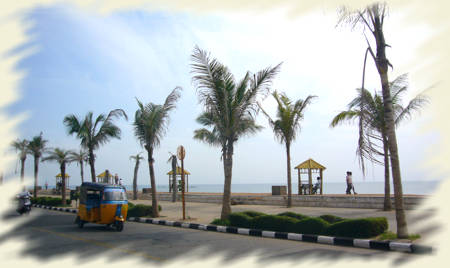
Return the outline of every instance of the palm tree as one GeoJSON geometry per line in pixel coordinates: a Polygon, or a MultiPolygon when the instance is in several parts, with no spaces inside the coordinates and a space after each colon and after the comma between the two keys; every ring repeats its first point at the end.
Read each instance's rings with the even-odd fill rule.
{"type": "Polygon", "coordinates": [[[130,160],[134,160],[135,162],[134,174],[133,181],[133,200],[137,200],[137,180],[138,170],[140,162],[140,160],[144,159],[145,158],[139,155],[143,152],[141,152],[135,155],[131,156],[130,155],[130,160]]]}
{"type": "MultiPolygon", "coordinates": [[[[366,50],[366,57],[369,52],[376,66],[381,82],[386,130],[393,179],[395,199],[395,205],[397,228],[397,238],[408,238],[408,233],[407,224],[403,204],[403,196],[398,149],[395,129],[394,110],[392,103],[391,91],[389,88],[388,67],[392,65],[386,57],[386,48],[388,45],[385,40],[383,29],[384,20],[387,6],[385,3],[375,3],[362,10],[349,11],[345,9],[342,10],[340,22],[345,22],[350,24],[354,27],[358,25],[363,25],[365,29],[367,28],[373,36],[376,44],[376,56],[367,38],[366,39],[368,46],[366,50]]],[[[362,89],[364,89],[364,79],[366,58],[364,61],[362,89]]]]}
{"type": "Polygon", "coordinates": [[[176,87],[167,97],[163,105],[149,103],[145,105],[137,99],[138,109],[135,114],[134,127],[135,136],[143,147],[147,150],[148,157],[147,158],[149,167],[150,179],[152,194],[152,211],[153,217],[159,217],[158,204],[156,196],[156,186],[154,170],[154,164],[153,153],[155,148],[160,145],[160,142],[166,133],[169,120],[169,112],[177,107],[174,105],[180,96],[181,87],[176,87]]]}
{"type": "Polygon", "coordinates": [[[258,108],[256,99],[261,93],[268,92],[268,89],[273,79],[279,70],[281,63],[273,68],[267,68],[258,72],[255,76],[247,72],[242,80],[236,82],[232,74],[227,67],[219,62],[204,51],[196,47],[191,57],[194,63],[192,65],[193,81],[196,85],[198,91],[199,101],[205,106],[205,111],[197,117],[197,122],[208,128],[198,129],[194,131],[194,138],[214,146],[220,146],[222,150],[222,157],[224,168],[224,191],[221,215],[221,219],[225,220],[231,212],[231,206],[230,201],[234,145],[237,140],[243,136],[253,134],[260,130],[261,126],[256,125],[255,120],[255,113],[258,108]]]}
{"type": "Polygon", "coordinates": [[[71,151],[58,148],[55,148],[47,153],[47,156],[42,159],[43,163],[45,161],[57,161],[60,167],[60,172],[62,180],[62,196],[61,194],[62,201],[62,205],[66,205],[66,164],[70,163],[71,162],[75,159],[71,156],[75,153],[71,151]]]}
{"type": "Polygon", "coordinates": [[[177,177],[176,179],[177,173],[177,157],[175,154],[171,154],[167,162],[171,162],[172,172],[172,185],[168,186],[171,187],[172,187],[172,202],[176,202],[177,194],[177,177]]]}
{"type": "Polygon", "coordinates": [[[292,207],[292,196],[291,173],[291,169],[290,146],[295,139],[300,128],[300,121],[304,118],[303,111],[315,96],[309,96],[304,100],[299,99],[294,104],[284,93],[278,94],[276,90],[272,95],[278,104],[277,109],[276,119],[275,121],[260,107],[263,113],[267,118],[272,129],[273,129],[275,136],[279,141],[280,143],[284,143],[286,148],[287,164],[287,174],[288,194],[287,207],[292,207]]]}
{"type": "MultiPolygon", "coordinates": [[[[357,154],[360,160],[361,166],[364,174],[364,158],[368,159],[372,162],[384,165],[385,169],[385,189],[384,210],[391,210],[390,191],[389,153],[386,126],[384,119],[384,108],[382,96],[376,92],[373,96],[370,92],[365,89],[357,89],[358,93],[357,97],[349,103],[347,111],[343,111],[334,117],[330,125],[334,127],[346,121],[350,121],[357,118],[361,123],[360,135],[358,145],[357,154]],[[383,156],[384,162],[379,161],[376,157],[378,155],[383,156]],[[382,142],[382,146],[376,143],[382,142]],[[382,152],[380,151],[381,146],[383,148],[382,152]]],[[[409,118],[413,111],[417,111],[427,103],[428,99],[422,95],[417,96],[410,101],[406,107],[401,106],[401,96],[408,89],[407,75],[405,74],[398,77],[390,83],[390,87],[392,98],[392,103],[395,114],[395,120],[396,126],[405,119],[409,118]]]]}
{"type": "Polygon", "coordinates": [[[84,119],[81,120],[72,114],[65,117],[63,121],[67,129],[69,135],[75,134],[81,141],[81,146],[88,150],[88,157],[91,173],[92,182],[96,182],[95,171],[95,158],[94,151],[107,142],[112,138],[120,139],[121,130],[113,123],[113,119],[123,117],[128,120],[126,113],[121,109],[116,109],[111,111],[110,111],[108,115],[100,114],[94,121],[92,112],[87,113],[84,119]]]}
{"type": "Polygon", "coordinates": [[[46,145],[48,141],[49,140],[44,140],[42,136],[42,131],[39,136],[34,136],[28,145],[28,154],[32,155],[34,158],[34,188],[33,195],[36,199],[37,195],[38,176],[39,166],[39,160],[42,155],[46,150],[46,145]]]}
{"type": "Polygon", "coordinates": [[[21,140],[17,139],[17,140],[11,143],[11,146],[18,152],[20,161],[21,168],[20,172],[21,180],[22,183],[24,180],[24,173],[25,163],[26,157],[28,153],[28,147],[29,141],[25,139],[21,140]]]}
{"type": "Polygon", "coordinates": [[[84,181],[84,173],[83,162],[88,162],[88,153],[84,150],[80,149],[79,152],[79,153],[72,151],[69,152],[70,156],[70,160],[71,162],[75,162],[80,166],[80,170],[81,182],[82,184],[84,181]]]}

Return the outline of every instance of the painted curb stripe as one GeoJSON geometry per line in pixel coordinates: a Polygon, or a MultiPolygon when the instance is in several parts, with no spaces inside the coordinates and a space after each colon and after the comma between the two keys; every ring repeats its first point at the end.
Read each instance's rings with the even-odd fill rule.
{"type": "Polygon", "coordinates": [[[261,230],[251,229],[250,228],[249,235],[254,236],[262,236],[262,232],[261,230]]]}
{"type": "Polygon", "coordinates": [[[275,236],[275,232],[271,231],[262,231],[262,236],[265,237],[274,238],[275,236]]]}
{"type": "Polygon", "coordinates": [[[370,248],[370,241],[368,240],[358,239],[354,239],[353,242],[353,244],[355,247],[370,248]]]}
{"type": "Polygon", "coordinates": [[[173,226],[174,222],[175,221],[166,221],[166,225],[171,226],[173,226]]]}
{"type": "Polygon", "coordinates": [[[206,231],[207,230],[207,226],[202,224],[199,224],[198,229],[201,230],[205,230],[206,231]]]}
{"type": "Polygon", "coordinates": [[[208,231],[218,231],[218,226],[208,225],[207,228],[208,231]]]}
{"type": "Polygon", "coordinates": [[[432,247],[427,246],[417,245],[411,244],[411,252],[414,253],[423,254],[427,254],[432,253],[432,247]]]}
{"type": "Polygon", "coordinates": [[[238,234],[249,235],[250,230],[245,228],[238,228],[238,234]]]}
{"type": "Polygon", "coordinates": [[[161,225],[165,225],[166,223],[166,221],[164,220],[160,220],[159,223],[161,225]]]}
{"type": "Polygon", "coordinates": [[[344,246],[354,246],[354,239],[352,238],[339,237],[335,237],[334,239],[334,243],[335,245],[344,246]]]}
{"type": "Polygon", "coordinates": [[[390,250],[406,252],[412,252],[412,250],[410,244],[394,242],[390,242],[389,244],[390,250]]]}
{"type": "Polygon", "coordinates": [[[318,236],[317,238],[317,242],[323,244],[328,244],[333,245],[334,243],[334,239],[333,237],[325,236],[318,236]]]}
{"type": "Polygon", "coordinates": [[[311,242],[317,242],[317,235],[303,234],[302,237],[302,241],[311,242]]]}
{"type": "Polygon", "coordinates": [[[275,238],[282,239],[288,239],[288,233],[282,232],[275,232],[275,238]]]}
{"type": "Polygon", "coordinates": [[[373,241],[369,241],[370,248],[375,249],[386,250],[390,250],[389,242],[373,241]]]}
{"type": "Polygon", "coordinates": [[[175,222],[174,221],[173,226],[177,227],[181,227],[181,222],[175,222]]]}
{"type": "Polygon", "coordinates": [[[226,227],[224,226],[217,226],[217,231],[220,232],[226,232],[226,227]]]}
{"type": "Polygon", "coordinates": [[[302,241],[302,234],[290,233],[288,233],[287,236],[289,240],[293,240],[302,241]]]}
{"type": "Polygon", "coordinates": [[[198,229],[200,224],[190,223],[189,226],[189,228],[194,229],[198,229]]]}
{"type": "Polygon", "coordinates": [[[145,223],[149,223],[149,224],[153,223],[153,220],[151,219],[145,219],[145,223]]]}
{"type": "Polygon", "coordinates": [[[238,228],[234,227],[226,227],[226,232],[229,233],[237,233],[238,228]]]}

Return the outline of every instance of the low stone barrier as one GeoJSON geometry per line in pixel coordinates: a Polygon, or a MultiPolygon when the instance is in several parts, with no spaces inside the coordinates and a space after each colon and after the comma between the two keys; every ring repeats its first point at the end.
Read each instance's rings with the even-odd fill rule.
{"type": "MultiPolygon", "coordinates": [[[[356,208],[379,209],[383,209],[384,200],[384,196],[363,196],[359,195],[343,196],[313,195],[309,196],[305,195],[293,195],[292,198],[293,206],[304,207],[323,207],[346,208],[356,208]]],[[[278,196],[266,195],[258,195],[234,194],[231,198],[232,205],[269,205],[282,206],[286,204],[287,200],[287,196],[285,195],[278,196]]],[[[222,194],[202,194],[190,193],[185,195],[186,202],[213,203],[222,203],[222,194]]],[[[403,196],[404,205],[404,209],[410,210],[416,208],[421,202],[427,198],[426,196],[403,196]]],[[[172,193],[157,193],[158,200],[167,201],[172,201],[172,193]]],[[[138,199],[151,200],[151,193],[142,194],[140,191],[138,194],[138,199]]],[[[128,192],[128,198],[132,199],[132,192],[128,192]]],[[[394,208],[394,198],[391,198],[392,206],[394,208]]],[[[181,194],[178,194],[178,200],[181,200],[181,194]]]]}

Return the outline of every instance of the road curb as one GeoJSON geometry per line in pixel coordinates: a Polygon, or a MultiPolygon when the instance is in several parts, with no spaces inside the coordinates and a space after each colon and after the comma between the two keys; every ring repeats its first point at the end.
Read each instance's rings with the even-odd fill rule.
{"type": "Polygon", "coordinates": [[[381,241],[340,237],[336,237],[316,235],[291,233],[267,231],[255,229],[250,229],[225,226],[208,225],[200,224],[161,220],[149,218],[134,217],[130,217],[126,220],[130,221],[144,223],[179,227],[193,229],[219,232],[253,236],[266,237],[280,239],[299,241],[310,242],[322,244],[341,246],[356,247],[371,249],[390,251],[395,251],[419,254],[428,254],[432,252],[432,247],[407,243],[388,241],[381,241]]]}
{"type": "MultiPolygon", "coordinates": [[[[192,229],[236,234],[252,236],[265,237],[297,241],[310,242],[331,245],[363,248],[388,251],[396,251],[417,254],[428,254],[432,253],[432,247],[428,246],[419,245],[411,243],[406,243],[391,241],[381,241],[341,237],[336,237],[316,235],[268,231],[256,229],[252,229],[233,227],[228,226],[208,225],[193,223],[181,222],[138,217],[128,217],[128,221],[177,227],[192,229]]],[[[34,207],[67,212],[78,213],[77,209],[60,208],[33,204],[34,207]]]]}

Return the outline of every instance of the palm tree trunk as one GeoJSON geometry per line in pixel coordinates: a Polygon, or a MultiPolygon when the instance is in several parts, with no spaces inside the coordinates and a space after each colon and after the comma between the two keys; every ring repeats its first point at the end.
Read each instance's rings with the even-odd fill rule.
{"type": "Polygon", "coordinates": [[[134,171],[133,184],[133,200],[137,200],[137,177],[139,164],[139,160],[137,158],[135,167],[134,171]]]}
{"type": "Polygon", "coordinates": [[[385,186],[384,207],[384,211],[390,211],[391,209],[390,187],[390,173],[389,168],[390,170],[389,157],[388,142],[385,133],[383,133],[383,140],[384,158],[385,178],[385,186]]]}
{"type": "Polygon", "coordinates": [[[152,197],[152,215],[154,218],[159,217],[158,202],[157,203],[156,191],[156,187],[154,170],[153,163],[154,162],[152,157],[153,149],[151,148],[152,149],[147,149],[148,153],[148,159],[150,178],[151,187],[152,197]]]}
{"type": "Polygon", "coordinates": [[[288,208],[292,206],[292,193],[291,174],[291,169],[290,150],[290,144],[288,143],[286,143],[286,147],[287,163],[287,175],[288,193],[287,206],[288,208]]]}
{"type": "Polygon", "coordinates": [[[21,165],[21,172],[20,170],[21,181],[23,184],[24,180],[24,167],[26,158],[22,158],[20,159],[21,165]]]}
{"type": "Polygon", "coordinates": [[[222,206],[221,217],[222,220],[226,220],[231,212],[231,190],[232,170],[232,166],[233,144],[229,142],[228,141],[228,146],[223,154],[224,172],[225,179],[224,184],[224,189],[222,206]]]}
{"type": "Polygon", "coordinates": [[[38,171],[39,157],[36,157],[35,155],[34,160],[34,189],[33,194],[34,198],[37,198],[37,192],[38,176],[38,171]]]}
{"type": "Polygon", "coordinates": [[[83,164],[83,160],[81,160],[80,163],[80,169],[81,181],[83,184],[84,180],[84,175],[83,164]]]}
{"type": "Polygon", "coordinates": [[[62,189],[61,191],[62,205],[65,205],[66,203],[66,183],[65,172],[66,170],[65,163],[63,163],[60,165],[60,169],[62,177],[62,189]]]}
{"type": "Polygon", "coordinates": [[[95,168],[94,164],[95,162],[93,150],[89,149],[89,163],[91,172],[91,176],[92,182],[96,182],[95,168]]]}
{"type": "Polygon", "coordinates": [[[397,238],[407,238],[408,236],[407,224],[403,206],[403,198],[401,178],[400,167],[394,120],[392,105],[392,101],[390,91],[387,70],[388,72],[388,61],[385,52],[386,43],[385,41],[380,17],[375,17],[375,21],[374,25],[377,48],[376,63],[382,86],[383,101],[384,109],[384,118],[386,126],[390,156],[393,179],[395,200],[395,205],[397,228],[397,238]]]}

